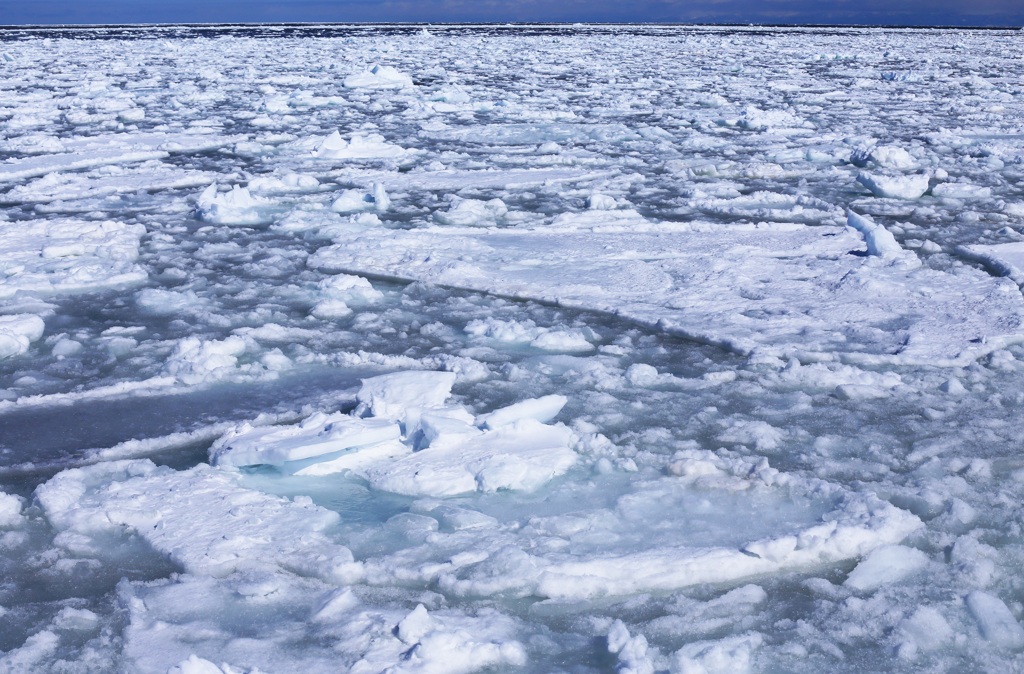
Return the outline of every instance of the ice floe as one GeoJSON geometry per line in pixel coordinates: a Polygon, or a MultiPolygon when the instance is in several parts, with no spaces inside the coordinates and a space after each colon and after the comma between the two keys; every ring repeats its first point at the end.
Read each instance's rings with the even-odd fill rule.
{"type": "Polygon", "coordinates": [[[0,358],[8,357],[25,353],[33,342],[38,341],[43,335],[45,328],[44,321],[38,316],[30,314],[17,314],[5,316],[0,315],[0,358]]]}
{"type": "Polygon", "coordinates": [[[330,160],[403,159],[409,156],[409,151],[397,145],[387,142],[381,134],[353,134],[349,140],[342,138],[340,133],[335,131],[316,144],[312,151],[312,155],[317,158],[330,160]]]}
{"type": "Polygon", "coordinates": [[[384,66],[376,64],[365,71],[348,76],[344,81],[344,86],[353,89],[399,89],[413,86],[413,81],[411,77],[391,66],[384,66]]]}
{"type": "Polygon", "coordinates": [[[874,195],[878,197],[911,200],[921,198],[929,189],[929,176],[925,174],[899,174],[891,175],[876,173],[861,172],[857,176],[857,181],[865,187],[874,195]]]}
{"type": "Polygon", "coordinates": [[[427,228],[414,231],[358,234],[317,252],[309,263],[326,270],[372,273],[561,303],[566,306],[600,310],[737,349],[789,356],[804,354],[868,362],[968,362],[981,354],[1024,338],[1020,328],[1024,304],[1013,285],[972,270],[949,273],[919,267],[912,253],[903,251],[889,233],[855,214],[850,217],[862,230],[793,225],[752,227],[684,225],[591,220],[572,228],[469,232],[465,229],[427,228]],[[910,260],[909,268],[871,266],[871,257],[910,260]],[[850,254],[863,248],[860,231],[867,232],[869,258],[850,254]],[[628,248],[618,248],[622,230],[628,231],[628,248]],[[970,298],[986,296],[984,311],[970,298]]]}
{"type": "Polygon", "coordinates": [[[4,280],[0,287],[0,298],[8,299],[19,293],[30,293],[43,297],[61,294],[136,284],[146,281],[147,273],[138,263],[140,240],[145,232],[143,226],[113,221],[90,221],[63,218],[51,220],[30,220],[18,222],[0,222],[0,248],[4,253],[0,268],[4,280]]]}

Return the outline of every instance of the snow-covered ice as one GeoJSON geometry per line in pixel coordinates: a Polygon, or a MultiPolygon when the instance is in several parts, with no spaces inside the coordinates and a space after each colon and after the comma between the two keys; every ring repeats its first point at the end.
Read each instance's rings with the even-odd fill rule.
{"type": "Polygon", "coordinates": [[[648,26],[293,26],[6,29],[0,94],[0,671],[225,674],[235,672],[723,672],[1016,671],[1024,667],[1021,410],[1024,400],[1024,102],[1018,34],[1010,31],[648,26]]]}

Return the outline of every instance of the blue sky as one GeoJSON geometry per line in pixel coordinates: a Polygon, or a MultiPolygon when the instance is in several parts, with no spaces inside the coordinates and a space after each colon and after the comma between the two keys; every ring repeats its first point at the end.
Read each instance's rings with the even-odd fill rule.
{"type": "Polygon", "coordinates": [[[718,23],[845,23],[935,25],[1024,25],[1024,0],[634,0],[439,0],[156,0],[0,0],[0,24],[229,22],[404,21],[446,22],[487,21],[701,22],[718,23]]]}

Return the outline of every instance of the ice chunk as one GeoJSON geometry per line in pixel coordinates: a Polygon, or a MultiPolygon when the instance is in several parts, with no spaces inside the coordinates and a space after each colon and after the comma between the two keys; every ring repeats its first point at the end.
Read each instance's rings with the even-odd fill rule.
{"type": "MultiPolygon", "coordinates": [[[[86,204],[96,203],[92,201],[115,195],[128,195],[142,191],[156,191],[204,186],[217,178],[215,173],[204,171],[186,170],[153,160],[136,167],[115,166],[99,168],[85,173],[51,173],[31,182],[15,185],[5,196],[5,200],[26,203],[46,203],[89,200],[86,204]]],[[[88,205],[83,204],[82,210],[88,209],[88,205]]]]}
{"type": "Polygon", "coordinates": [[[481,337],[509,343],[520,343],[531,342],[547,330],[539,327],[532,321],[508,321],[489,317],[482,319],[476,319],[467,323],[465,329],[466,333],[475,337],[481,337]]]}
{"type": "Polygon", "coordinates": [[[390,200],[383,186],[375,182],[368,191],[351,189],[343,191],[341,195],[335,199],[331,206],[331,210],[341,213],[351,213],[370,210],[381,212],[386,211],[390,205],[390,200]]]}
{"type": "Polygon", "coordinates": [[[590,342],[581,330],[547,330],[542,332],[529,344],[533,347],[547,351],[566,353],[579,353],[593,351],[595,347],[590,342]]]}
{"type": "Polygon", "coordinates": [[[253,427],[248,424],[242,424],[226,434],[211,447],[210,456],[212,464],[222,466],[279,465],[286,462],[305,460],[315,457],[334,458],[324,456],[399,439],[402,433],[397,423],[384,419],[360,419],[338,413],[328,415],[320,413],[310,416],[299,425],[253,427]]]}
{"type": "Polygon", "coordinates": [[[662,376],[655,367],[644,363],[635,363],[626,370],[625,376],[630,385],[643,387],[652,386],[662,380],[662,376]]]}
{"type": "Polygon", "coordinates": [[[617,204],[614,198],[605,194],[593,193],[588,198],[588,208],[592,210],[613,210],[617,208],[617,204]]]}
{"type": "Polygon", "coordinates": [[[501,199],[493,199],[485,201],[455,197],[449,210],[445,212],[435,212],[434,217],[440,224],[455,226],[495,226],[507,215],[508,209],[501,199]]]}
{"type": "Polygon", "coordinates": [[[472,321],[466,325],[465,331],[471,335],[489,338],[503,342],[518,343],[529,342],[531,347],[553,352],[574,353],[593,351],[595,347],[590,340],[597,340],[601,337],[589,327],[577,328],[538,327],[531,321],[505,321],[489,318],[472,321]]]}
{"type": "Polygon", "coordinates": [[[360,601],[349,588],[339,588],[327,592],[319,598],[311,613],[311,619],[315,622],[334,622],[360,605],[360,601]]]}
{"type": "Polygon", "coordinates": [[[813,129],[813,125],[790,112],[780,109],[764,110],[749,104],[743,111],[737,125],[743,128],[756,131],[793,132],[803,132],[813,129]]]}
{"type": "Polygon", "coordinates": [[[193,654],[214,662],[245,663],[245,668],[221,665],[229,674],[257,674],[261,672],[318,672],[347,671],[369,673],[467,674],[477,671],[500,671],[526,663],[525,650],[515,638],[524,625],[492,609],[474,610],[470,613],[444,609],[430,610],[430,627],[411,645],[400,640],[395,629],[410,611],[361,605],[348,588],[332,587],[331,583],[286,572],[256,578],[244,572],[218,579],[178,573],[174,578],[146,583],[121,583],[118,587],[118,606],[129,623],[124,631],[123,661],[139,672],[162,672],[193,654]],[[312,606],[314,619],[306,618],[312,606]]]}
{"type": "Polygon", "coordinates": [[[321,476],[347,472],[362,476],[369,467],[393,461],[409,454],[411,449],[408,445],[395,439],[332,453],[314,456],[308,459],[302,459],[281,464],[278,468],[284,474],[303,476],[321,476]]]}
{"type": "Polygon", "coordinates": [[[338,131],[334,131],[318,144],[312,153],[314,157],[325,159],[341,159],[348,160],[371,159],[401,159],[407,157],[410,152],[399,146],[386,142],[384,136],[377,134],[353,134],[350,140],[343,139],[338,131]]]}
{"type": "Polygon", "coordinates": [[[144,314],[160,316],[168,316],[185,313],[189,310],[201,305],[201,301],[194,291],[175,291],[158,288],[146,288],[135,294],[135,303],[144,314]]]}
{"type": "Polygon", "coordinates": [[[426,449],[416,452],[393,463],[371,467],[367,472],[369,480],[375,487],[400,494],[441,497],[477,491],[492,492],[501,489],[532,491],[556,476],[563,474],[576,463],[577,456],[570,446],[572,432],[564,426],[547,426],[530,418],[479,435],[465,434],[444,434],[426,449]]]}
{"type": "Polygon", "coordinates": [[[377,417],[393,419],[401,419],[405,417],[409,408],[429,409],[441,407],[451,394],[451,389],[456,380],[456,374],[451,372],[429,371],[409,371],[393,373],[365,379],[357,395],[361,407],[377,417]]]}
{"type": "Polygon", "coordinates": [[[420,641],[425,635],[431,631],[433,627],[433,623],[426,608],[420,604],[396,626],[396,635],[400,640],[409,645],[412,645],[420,641]]]}
{"type": "Polygon", "coordinates": [[[475,437],[481,435],[482,430],[473,424],[474,418],[467,410],[456,408],[421,413],[417,429],[422,432],[425,447],[441,439],[449,443],[454,436],[466,436],[475,437]]]}
{"type": "Polygon", "coordinates": [[[493,429],[513,423],[522,419],[533,419],[542,423],[547,423],[554,419],[569,400],[563,395],[550,395],[540,398],[525,400],[482,416],[479,423],[489,429],[493,429]]]}
{"type": "Polygon", "coordinates": [[[892,198],[908,200],[918,199],[928,191],[929,185],[929,175],[923,174],[901,175],[903,174],[889,175],[862,172],[857,175],[857,181],[869,190],[875,196],[885,198],[892,198]]]}
{"type": "Polygon", "coordinates": [[[1024,630],[1003,601],[994,595],[984,591],[977,590],[970,593],[966,598],[967,607],[974,618],[983,637],[987,640],[1001,647],[1014,650],[1024,649],[1024,630]]]}
{"type": "Polygon", "coordinates": [[[312,175],[289,172],[281,176],[259,176],[249,181],[247,188],[251,193],[262,194],[282,194],[298,192],[311,192],[317,190],[320,186],[320,182],[312,175]]]}
{"type": "Polygon", "coordinates": [[[847,218],[847,224],[861,233],[864,237],[869,255],[889,259],[902,258],[912,254],[905,252],[891,233],[883,227],[875,223],[868,217],[849,211],[847,218]]]}
{"type": "Polygon", "coordinates": [[[52,629],[43,629],[30,636],[22,645],[0,655],[0,670],[14,674],[33,674],[45,666],[47,662],[53,660],[61,640],[52,629]]]}
{"type": "Polygon", "coordinates": [[[192,654],[189,658],[180,662],[176,665],[167,670],[167,674],[230,674],[236,670],[233,669],[225,670],[208,660],[204,659],[192,654]]]}
{"type": "Polygon", "coordinates": [[[938,386],[939,390],[950,395],[959,396],[967,393],[967,389],[958,378],[953,377],[948,379],[938,386]]]}
{"type": "Polygon", "coordinates": [[[219,193],[217,183],[213,183],[202,192],[196,203],[196,217],[201,220],[217,224],[251,225],[264,223],[269,221],[263,210],[272,202],[260,197],[253,197],[247,188],[235,185],[229,192],[219,193]]]}
{"type": "Polygon", "coordinates": [[[616,619],[607,635],[607,646],[609,653],[615,655],[618,661],[617,671],[623,674],[654,674],[656,668],[648,655],[648,642],[643,635],[631,636],[623,621],[616,619]]]}
{"type": "Polygon", "coordinates": [[[368,279],[358,276],[343,274],[338,274],[325,279],[318,284],[318,290],[321,295],[335,299],[340,299],[351,305],[359,306],[375,304],[383,299],[384,295],[373,287],[368,279]]]}
{"type": "Polygon", "coordinates": [[[917,167],[917,163],[913,156],[905,149],[897,146],[877,146],[870,151],[870,159],[880,166],[888,169],[903,170],[911,170],[917,167]]]}
{"type": "Polygon", "coordinates": [[[947,182],[936,185],[932,190],[932,194],[937,197],[945,198],[966,199],[980,199],[992,197],[992,190],[986,187],[963,183],[947,182]]]}
{"type": "Polygon", "coordinates": [[[897,71],[885,71],[881,73],[881,78],[883,81],[896,82],[913,82],[918,81],[922,78],[918,73],[912,70],[899,70],[897,71]]]}
{"type": "Polygon", "coordinates": [[[23,354],[27,352],[31,344],[41,338],[45,329],[45,323],[41,317],[30,314],[15,314],[5,316],[0,314],[0,359],[23,354]]]}
{"type": "Polygon", "coordinates": [[[325,279],[318,284],[318,294],[323,298],[312,307],[311,313],[318,318],[327,319],[345,318],[353,313],[352,306],[359,307],[375,304],[383,298],[383,293],[375,289],[366,278],[350,275],[341,274],[325,279]]]}
{"type": "Polygon", "coordinates": [[[688,644],[674,654],[670,673],[675,674],[746,674],[752,671],[754,653],[765,641],[760,633],[750,633],[711,641],[699,641],[688,644]]]}
{"type": "Polygon", "coordinates": [[[165,371],[185,384],[194,385],[221,378],[237,372],[238,357],[246,351],[247,345],[243,338],[236,336],[231,336],[223,340],[202,340],[194,335],[180,341],[165,364],[165,371]]]}
{"type": "Polygon", "coordinates": [[[414,86],[410,76],[399,71],[393,67],[375,64],[369,70],[359,73],[350,75],[343,80],[345,88],[382,89],[400,89],[414,86]]]}
{"type": "Polygon", "coordinates": [[[430,94],[429,100],[454,104],[465,104],[471,102],[471,96],[462,87],[450,85],[447,85],[440,88],[436,91],[430,94]]]}
{"type": "Polygon", "coordinates": [[[928,556],[920,550],[897,545],[878,547],[856,566],[843,584],[860,592],[871,592],[885,585],[899,582],[924,570],[928,563],[928,556]]]}
{"type": "Polygon", "coordinates": [[[850,401],[866,401],[883,399],[889,397],[890,393],[886,388],[873,385],[849,383],[836,386],[834,390],[834,395],[841,400],[850,401]]]}
{"type": "Polygon", "coordinates": [[[945,646],[954,635],[954,631],[937,608],[930,606],[922,606],[900,624],[900,630],[912,644],[912,648],[927,651],[937,650],[945,646]]]}
{"type": "Polygon", "coordinates": [[[311,308],[310,313],[316,317],[325,320],[331,320],[344,318],[353,314],[352,310],[343,300],[335,299],[326,299],[319,302],[311,308]]]}

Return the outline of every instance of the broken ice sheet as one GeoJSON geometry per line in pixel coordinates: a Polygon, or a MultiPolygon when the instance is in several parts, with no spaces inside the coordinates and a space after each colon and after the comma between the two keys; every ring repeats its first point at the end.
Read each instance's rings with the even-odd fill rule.
{"type": "Polygon", "coordinates": [[[935,671],[1014,670],[1020,653],[1019,539],[1020,275],[1020,66],[1013,32],[653,27],[430,27],[427,31],[335,26],[106,28],[88,34],[30,29],[5,33],[0,104],[0,345],[0,573],[0,668],[43,672],[124,664],[126,671],[473,671],[935,671]],[[385,376],[361,396],[359,380],[385,376]]]}

